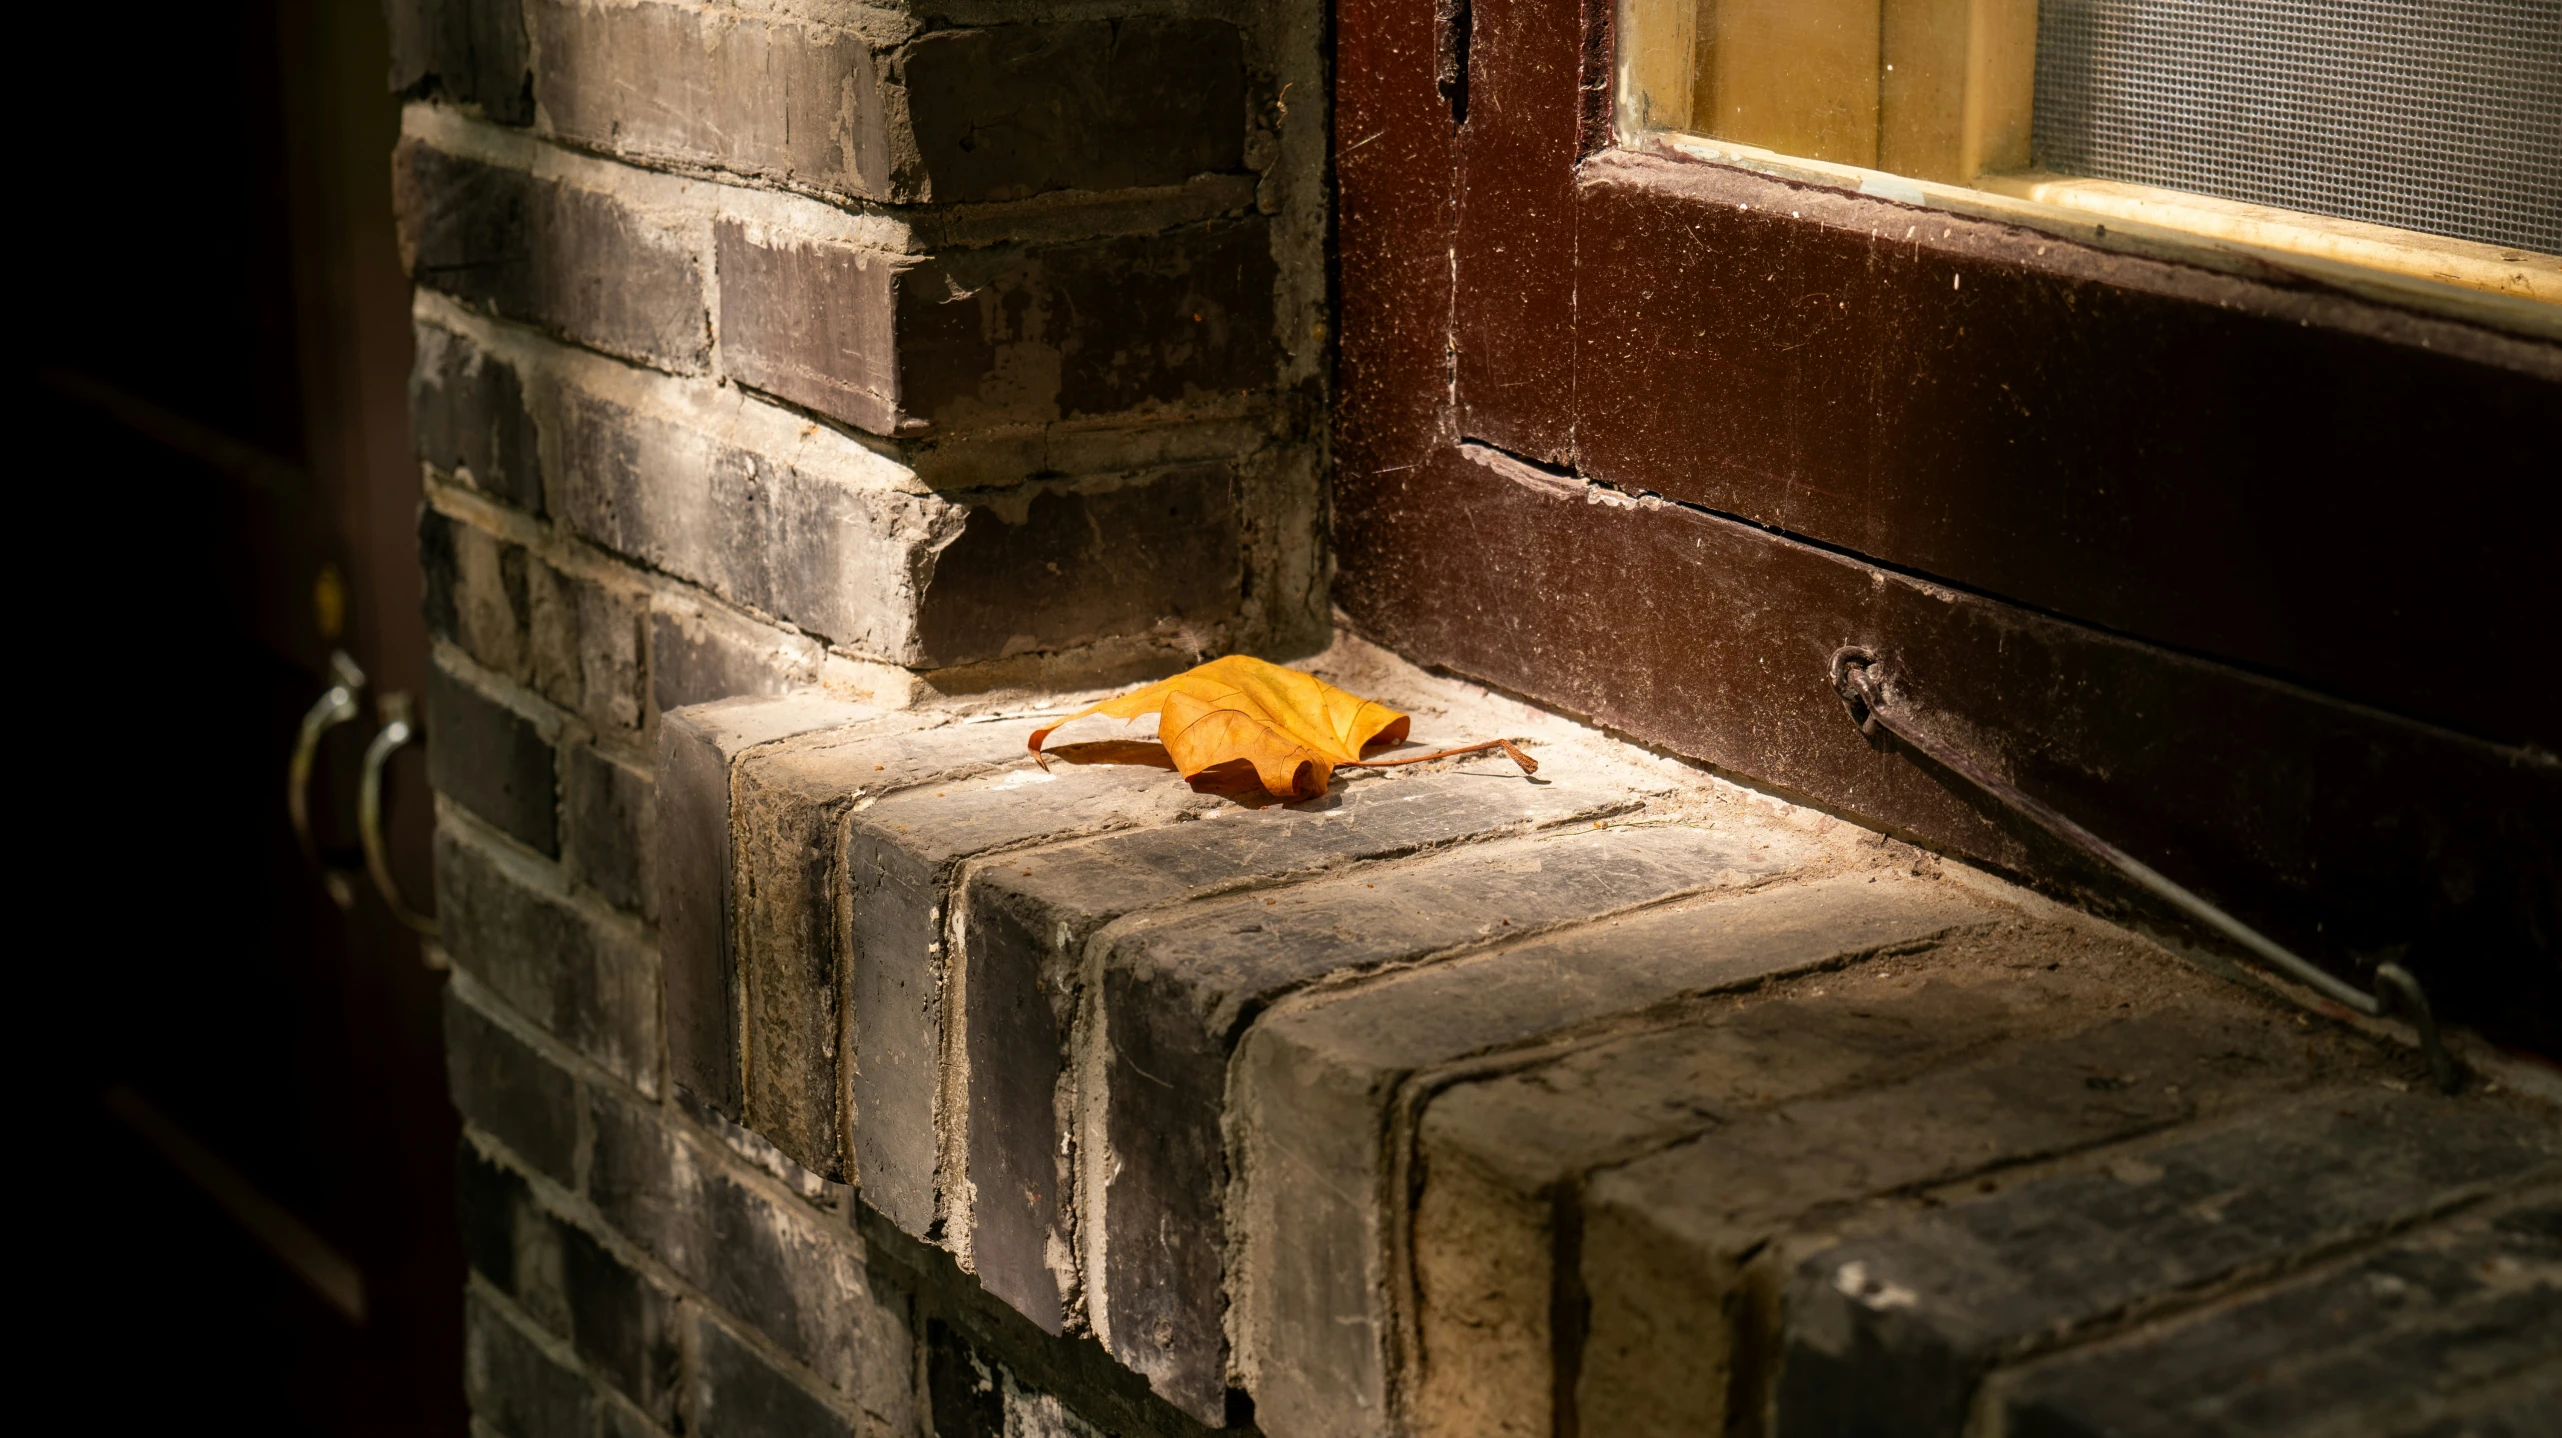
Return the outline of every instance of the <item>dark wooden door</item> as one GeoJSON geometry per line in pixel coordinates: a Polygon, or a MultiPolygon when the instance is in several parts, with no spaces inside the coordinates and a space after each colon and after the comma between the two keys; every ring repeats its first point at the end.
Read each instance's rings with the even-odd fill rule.
{"type": "MultiPolygon", "coordinates": [[[[64,608],[38,622],[50,672],[69,692],[47,715],[58,740],[63,885],[79,919],[58,932],[62,1057],[49,1076],[70,1188],[68,1243],[44,1256],[85,1352],[107,1370],[83,1387],[81,1426],[112,1430],[215,1412],[274,1432],[462,1433],[459,1254],[451,1217],[454,1119],[443,1093],[438,976],[364,876],[354,827],[356,770],[386,691],[422,689],[426,658],[413,539],[419,480],[407,437],[408,294],[394,247],[387,164],[398,121],[378,7],[307,0],[234,0],[35,20],[51,139],[21,243],[30,260],[17,362],[46,479],[22,546],[50,553],[64,608]],[[358,718],[328,736],[309,793],[320,847],[353,905],[335,903],[287,825],[286,766],[304,712],[331,682],[331,651],[345,650],[370,677],[358,718]]],[[[416,903],[427,903],[429,818],[423,761],[414,749],[393,759],[385,783],[391,868],[416,903]]]]}
{"type": "Polygon", "coordinates": [[[1929,845],[2156,919],[2166,916],[1959,777],[1855,726],[1830,680],[1830,657],[1850,645],[1886,658],[1915,706],[2000,773],[2333,971],[2360,982],[2387,960],[2419,970],[2443,1008],[2551,1053],[2562,1038],[2562,684],[2541,655],[2551,618],[2562,349],[2545,337],[2374,301],[2269,263],[2193,265],[2078,244],[2055,234],[1623,147],[1612,133],[1610,0],[1466,0],[1443,6],[1345,0],[1337,45],[1343,331],[1338,447],[1339,601],[1360,626],[1419,659],[1484,679],[1929,845]]]}

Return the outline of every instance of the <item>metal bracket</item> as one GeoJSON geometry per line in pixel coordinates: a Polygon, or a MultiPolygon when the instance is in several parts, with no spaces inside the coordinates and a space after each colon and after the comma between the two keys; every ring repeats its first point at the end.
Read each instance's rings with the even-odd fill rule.
{"type": "Polygon", "coordinates": [[[1962,748],[1930,732],[1895,700],[1884,667],[1872,650],[1846,646],[1832,655],[1829,678],[1859,730],[1873,737],[1882,730],[2027,817],[2075,849],[2113,869],[2198,922],[2233,940],[2291,977],[2341,1005],[2370,1017],[2398,1013],[2412,1024],[2436,1085],[2450,1093],[2460,1086],[2462,1073],[2445,1047],[2424,992],[2417,979],[2399,964],[2385,963],[2375,969],[2372,992],[2364,991],[2291,951],[2002,778],[1962,748]]]}

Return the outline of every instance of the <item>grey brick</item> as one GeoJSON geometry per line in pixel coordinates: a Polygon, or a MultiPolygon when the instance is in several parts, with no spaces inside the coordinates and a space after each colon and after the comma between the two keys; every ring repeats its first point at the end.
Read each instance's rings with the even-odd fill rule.
{"type": "Polygon", "coordinates": [[[513,364],[480,348],[466,337],[442,325],[421,321],[414,328],[415,355],[409,390],[413,439],[421,461],[492,497],[540,517],[545,507],[539,428],[527,401],[524,379],[513,364]]]}
{"type": "Polygon", "coordinates": [[[459,104],[476,105],[491,119],[522,126],[533,118],[534,107],[521,0],[387,0],[384,9],[390,32],[390,89],[403,94],[439,94],[459,104]]]}
{"type": "Polygon", "coordinates": [[[1243,554],[1234,480],[1224,465],[1181,469],[1109,490],[1072,491],[1039,486],[1004,501],[971,505],[959,535],[936,554],[918,614],[919,658],[926,664],[942,666],[1060,648],[1117,635],[1207,631],[1236,617],[1241,595],[1243,554]]]}
{"type": "Polygon", "coordinates": [[[922,434],[933,421],[907,402],[909,362],[902,343],[902,293],[931,278],[925,262],[909,254],[763,230],[728,219],[715,224],[715,251],[722,282],[718,299],[726,371],[745,384],[881,435],[922,434]]]}
{"type": "Polygon", "coordinates": [[[493,1135],[537,1170],[564,1184],[574,1183],[578,1156],[580,1099],[575,1079],[514,1035],[480,1007],[485,1000],[466,984],[446,987],[444,1026],[449,1085],[456,1107],[469,1122],[493,1135]]]}
{"type": "MultiPolygon", "coordinates": [[[[1217,818],[1063,846],[978,868],[965,887],[961,1043],[968,1080],[962,1151],[978,1202],[970,1209],[971,1251],[982,1283],[1028,1316],[1054,1330],[1063,1320],[1063,1258],[1076,1240],[1064,1227],[1073,1180],[1060,1107],[1092,936],[1123,914],[1221,887],[1315,874],[1334,866],[1614,811],[1628,800],[1618,787],[1572,778],[1544,784],[1462,773],[1345,782],[1317,806],[1212,810],[1217,818]]],[[[1272,925],[1284,925],[1314,900],[1304,890],[1282,893],[1274,910],[1254,898],[1139,922],[1109,947],[1106,1006],[1148,986],[1131,978],[1189,966],[1198,987],[1180,997],[1198,1066],[1156,1076],[1184,1093],[1223,1068],[1234,1028],[1277,993],[1333,970],[1392,960],[1481,937],[1476,914],[1453,932],[1450,911],[1383,912],[1369,933],[1340,932],[1340,943],[1314,937],[1340,931],[1332,912],[1312,910],[1306,939],[1293,927],[1259,927],[1231,954],[1240,906],[1272,925]]],[[[1632,888],[1662,881],[1641,859],[1661,844],[1645,838],[1625,847],[1632,888]]],[[[1153,1029],[1151,1018],[1108,1014],[1113,1041],[1153,1029]]],[[[1549,881],[1524,874],[1501,887],[1543,893],[1549,881]]],[[[1537,923],[1543,904],[1525,897],[1519,923],[1537,923]]],[[[1606,879],[1592,893],[1622,892],[1606,879]]]]}
{"type": "Polygon", "coordinates": [[[575,586],[578,708],[584,718],[599,728],[635,732],[643,729],[649,704],[643,685],[645,623],[642,604],[633,594],[582,581],[575,586]]]}
{"type": "Polygon", "coordinates": [[[585,146],[716,167],[864,198],[903,198],[893,186],[891,132],[873,46],[849,31],[791,16],[652,3],[600,8],[567,0],[533,0],[530,19],[539,43],[540,91],[552,130],[585,146]]]}
{"type": "Polygon", "coordinates": [[[429,507],[420,514],[420,558],[425,581],[425,610],[431,635],[449,642],[483,668],[527,688],[603,729],[636,730],[641,722],[639,617],[633,597],[589,578],[561,572],[536,553],[429,507]]]}
{"type": "Polygon", "coordinates": [[[926,1360],[931,1426],[935,1438],[1007,1438],[1004,1395],[998,1373],[980,1358],[958,1332],[937,1319],[927,1325],[926,1360]]]}
{"type": "Polygon", "coordinates": [[[816,729],[846,725],[866,717],[865,711],[812,696],[773,700],[732,700],[662,714],[654,779],[655,877],[670,1078],[725,1115],[737,1117],[741,1104],[739,1028],[732,926],[731,760],[750,747],[816,729]]]}
{"type": "Polygon", "coordinates": [[[673,1430],[661,1427],[626,1401],[619,1401],[609,1393],[599,1407],[600,1431],[604,1438],[669,1438],[673,1430]]]}
{"type": "Polygon", "coordinates": [[[406,138],[394,151],[394,187],[404,261],[414,281],[502,317],[535,325],[596,348],[672,371],[699,372],[708,359],[709,331],[702,259],[680,225],[609,194],[444,152],[417,138],[406,138]]]}
{"type": "Polygon", "coordinates": [[[2316,1094],[2238,1124],[2081,1165],[1977,1199],[1869,1225],[1800,1264],[1788,1279],[1775,1412],[1778,1433],[1830,1433],[1889,1425],[1914,1433],[1958,1433],[1977,1382],[1996,1358],[2046,1342],[2154,1296],[2197,1287],[2386,1230],[2469,1196],[2515,1186],[2562,1163],[2562,1129],[2549,1113],[2490,1100],[2366,1090],[2316,1094]]]}
{"type": "Polygon", "coordinates": [[[532,643],[528,683],[554,702],[577,713],[599,729],[637,731],[643,723],[641,683],[641,602],[636,594],[564,572],[536,559],[528,571],[532,643]]]}
{"type": "Polygon", "coordinates": [[[913,1340],[902,1298],[872,1285],[857,1238],[845,1226],[795,1201],[778,1198],[737,1170],[730,1159],[671,1127],[664,1111],[601,1092],[591,1095],[595,1147],[588,1192],[606,1222],[729,1312],[810,1367],[835,1388],[897,1428],[909,1425],[914,1408],[913,1340]]]}
{"type": "Polygon", "coordinates": [[[460,624],[458,586],[460,581],[457,522],[431,508],[422,506],[419,515],[419,557],[422,573],[422,612],[430,636],[455,643],[460,624]]]}
{"type": "Polygon", "coordinates": [[[1055,189],[1099,190],[1175,183],[1197,174],[1241,168],[1246,116],[1243,47],[1237,28],[1222,19],[1138,18],[941,31],[920,37],[900,57],[923,196],[941,202],[1016,198],[1055,189]]]}
{"type": "Polygon", "coordinates": [[[573,1348],[594,1372],[609,1380],[661,1428],[676,1427],[682,1363],[680,1320],[676,1296],[623,1262],[597,1239],[575,1226],[560,1224],[558,1230],[563,1284],[573,1348]]]}
{"type": "Polygon", "coordinates": [[[842,195],[906,202],[998,201],[1059,189],[1098,190],[1172,184],[1197,174],[1240,169],[1246,119],[1243,49],[1237,28],[1223,21],[1147,17],[932,31],[904,44],[790,16],[648,3],[603,9],[536,0],[532,12],[545,112],[556,132],[587,145],[767,177],[842,195]]]}
{"type": "Polygon", "coordinates": [[[563,803],[568,818],[565,865],[571,878],[592,888],[608,903],[652,920],[655,916],[656,897],[650,820],[656,805],[650,773],[590,745],[580,744],[566,750],[563,803]]]}
{"type": "Polygon", "coordinates": [[[476,1417],[510,1438],[549,1438],[553,1435],[586,1435],[595,1422],[595,1396],[585,1377],[556,1358],[495,1301],[473,1288],[466,1296],[464,1374],[466,1396],[476,1417]]]}
{"type": "Polygon", "coordinates": [[[2436,1421],[2414,1430],[2414,1438],[2562,1438],[2562,1385],[2562,1362],[2547,1361],[2496,1385],[2488,1386],[2446,1406],[2450,1411],[2436,1421]]]}
{"type": "MultiPolygon", "coordinates": [[[[846,1100],[860,1110],[881,1091],[859,1077],[866,1070],[915,1064],[911,1049],[877,1050],[865,1046],[881,1030],[863,1012],[890,988],[933,985],[932,931],[896,948],[879,948],[880,922],[867,883],[879,862],[869,837],[912,825],[920,872],[941,873],[960,857],[990,846],[1168,816],[1197,801],[1160,771],[1063,766],[1028,791],[1013,777],[973,783],[965,776],[1003,764],[1028,765],[1026,742],[1033,720],[898,732],[819,734],[747,754],[732,769],[738,898],[732,906],[746,1007],[747,1073],[746,1122],[801,1165],[832,1180],[874,1183],[848,1150],[846,1100]],[[900,966],[894,975],[864,975],[837,946],[838,913],[850,887],[855,953],[892,955],[900,966]],[[931,784],[910,796],[885,798],[846,835],[847,815],[889,790],[931,784]]],[[[925,1121],[924,1153],[932,1153],[929,1105],[885,1118],[893,1126],[913,1114],[925,1121]]]]}
{"type": "Polygon", "coordinates": [[[697,584],[735,603],[800,626],[851,652],[902,661],[914,647],[914,610],[932,552],[959,530],[963,512],[947,500],[908,491],[913,478],[903,466],[734,391],[711,391],[600,373],[558,387],[552,419],[559,467],[557,499],[563,524],[600,545],[697,584]]]}
{"type": "Polygon", "coordinates": [[[696,1406],[701,1431],[745,1438],[852,1438],[862,1431],[852,1417],[775,1368],[720,1324],[704,1315],[696,1318],[700,1359],[696,1406]]]}
{"type": "Polygon", "coordinates": [[[1189,402],[1260,392],[1274,376],[1273,287],[1276,274],[1267,224],[1251,218],[1185,227],[1157,234],[1042,246],[952,250],[923,261],[724,221],[715,226],[724,364],[744,383],[883,435],[901,435],[1106,415],[1154,413],[1189,402]]]}
{"type": "Polygon", "coordinates": [[[515,1304],[516,1311],[547,1333],[566,1341],[572,1332],[569,1292],[564,1272],[565,1242],[571,1227],[538,1204],[527,1185],[518,1186],[503,1214],[505,1239],[510,1249],[507,1282],[500,1283],[492,1276],[492,1284],[515,1304]]]}
{"type": "Polygon", "coordinates": [[[521,683],[529,680],[532,647],[532,602],[526,577],[530,558],[523,549],[428,507],[420,512],[420,556],[424,582],[424,608],[430,635],[454,644],[483,667],[521,683]]]}
{"type": "MultiPolygon", "coordinates": [[[[2359,1260],[1995,1380],[1995,1400],[2007,1432],[2029,1438],[2167,1435],[2202,1431],[2410,1433],[2538,1365],[2562,1379],[2562,1204],[2548,1195],[2542,1202],[2427,1229],[2359,1260]]],[[[2562,1427],[2562,1404],[2546,1410],[2547,1427],[2562,1427]]]]}
{"type": "Polygon", "coordinates": [[[467,1138],[457,1142],[457,1218],[463,1252],[468,1268],[483,1275],[498,1291],[514,1296],[517,1286],[516,1229],[519,1213],[533,1204],[525,1179],[512,1169],[487,1157],[467,1138]]]}
{"type": "Polygon", "coordinates": [[[558,852],[555,726],[503,702],[440,662],[431,665],[426,712],[430,780],[437,791],[524,844],[548,856],[558,852]]]}
{"type": "Polygon", "coordinates": [[[651,703],[659,712],[731,698],[779,696],[811,687],[821,652],[817,644],[710,606],[679,601],[654,604],[649,617],[651,703]]]}
{"type": "Polygon", "coordinates": [[[547,869],[466,836],[451,824],[439,827],[435,845],[442,939],[457,964],[536,1024],[645,1093],[657,1091],[660,1060],[658,956],[636,923],[571,899],[547,869]]]}
{"type": "MultiPolygon", "coordinates": [[[[1113,1350],[1196,1410],[1217,1400],[1225,1367],[1220,1308],[1198,1297],[1222,1292],[1225,1233],[1238,1231],[1249,1299],[1240,1317],[1268,1398],[1295,1422],[1349,1431],[1385,1412],[1391,1257],[1391,1143],[1439,1067],[1612,1017],[1891,947],[1917,947],[1994,917],[1981,905],[1940,885],[1872,883],[1858,875],[1741,895],[1715,895],[1576,928],[1291,1005],[1262,1019],[1241,1047],[1226,1124],[1252,1176],[1241,1220],[1229,1224],[1221,1190],[1222,1092],[1140,1083],[1197,1067],[1198,1042],[1155,1030],[1110,1032],[1109,1129],[1116,1174],[1089,1203],[1105,1215],[1097,1323],[1113,1350]]],[[[1807,851],[1782,834],[1767,848],[1703,836],[1671,856],[1688,873],[1749,885],[1803,862],[1807,851]]],[[[1363,891],[1423,907],[1439,902],[1440,882],[1428,869],[1363,881],[1363,891]]],[[[1109,1004],[1113,1017],[1180,1013],[1179,1008],[1134,998],[1109,1004]]],[[[1545,1293],[1545,1264],[1506,1254],[1521,1283],[1545,1293]]],[[[1610,863],[1615,842],[1559,840],[1540,845],[1557,853],[1588,847],[1610,863]]]]}
{"type": "MultiPolygon", "coordinates": [[[[1218,801],[1195,794],[1166,771],[1143,767],[1054,763],[1048,771],[1020,767],[1028,722],[937,731],[900,741],[918,746],[916,759],[891,756],[873,761],[919,769],[947,746],[979,763],[1016,760],[1012,771],[973,781],[910,788],[855,814],[846,829],[842,884],[850,897],[853,1064],[847,1087],[856,1117],[852,1132],[855,1166],[868,1202],[918,1237],[936,1221],[937,1089],[945,1038],[940,998],[947,975],[943,952],[958,866],[975,854],[1041,840],[1166,821],[1212,808],[1218,801]],[[969,728],[993,730],[980,740],[969,728]]],[[[780,1012],[774,1022],[787,1027],[804,1021],[780,1012]]],[[[859,772],[867,755],[846,756],[859,772]]]]}
{"type": "Polygon", "coordinates": [[[1735,1115],[1703,1137],[1592,1179],[1581,1222],[1581,1283],[1592,1307],[1578,1400],[1595,1424],[1645,1431],[1679,1412],[1689,1421],[1719,1421],[1735,1393],[1751,1408],[1761,1402],[1765,1320],[1745,1310],[1785,1266],[1831,1220],[1874,1195],[1961,1178],[1984,1169],[2125,1137],[2189,1118],[2202,1103],[2223,1104],[2302,1077],[2303,1047],[2246,1010],[2191,1004],[2030,1041],[2007,1041],[1980,1057],[1912,1079],[1840,1095],[1795,1099],[1751,1116],[1735,1115]]]}

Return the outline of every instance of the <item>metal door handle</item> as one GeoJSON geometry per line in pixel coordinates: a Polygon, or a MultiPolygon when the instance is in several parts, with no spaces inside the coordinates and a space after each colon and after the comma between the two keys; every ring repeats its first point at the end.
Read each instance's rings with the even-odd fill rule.
{"type": "Polygon", "coordinates": [[[437,918],[419,913],[407,905],[392,874],[381,824],[381,796],[383,769],[393,754],[417,737],[410,694],[393,690],[380,696],[377,707],[383,725],[369,746],[364,759],[358,801],[359,833],[371,879],[396,919],[411,930],[431,939],[438,934],[437,918]]]}
{"type": "Polygon", "coordinates": [[[287,805],[294,834],[304,857],[322,870],[323,885],[341,911],[353,908],[354,893],[344,874],[326,864],[319,853],[310,821],[308,787],[320,743],[327,731],[358,717],[357,696],[367,684],[366,675],[344,650],[331,652],[330,665],[336,682],[322,694],[304,716],[289,763],[287,805]]]}

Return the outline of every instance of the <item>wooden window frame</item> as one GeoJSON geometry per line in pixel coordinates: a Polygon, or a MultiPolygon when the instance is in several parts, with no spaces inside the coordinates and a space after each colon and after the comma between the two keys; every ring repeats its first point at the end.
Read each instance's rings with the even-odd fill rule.
{"type": "Polygon", "coordinates": [[[2029,147],[2037,6],[2006,0],[1890,0],[1884,14],[1965,8],[1970,52],[1957,72],[1960,96],[1939,98],[1897,134],[1882,133],[1874,167],[1791,153],[1716,136],[1698,122],[1692,98],[1692,57],[1704,54],[1693,31],[1702,0],[1621,0],[1613,76],[1617,139],[1622,148],[1703,159],[1806,183],[1847,189],[1909,205],[2023,225],[2096,247],[2216,268],[2283,266],[2301,269],[2325,284],[2464,320],[2546,338],[2562,337],[2562,256],[2315,213],[2233,201],[2159,186],[2036,170],[2029,147]]]}
{"type": "Polygon", "coordinates": [[[1343,0],[1336,43],[1341,328],[1335,440],[1338,603],[1357,628],[1400,650],[1949,853],[2140,915],[2151,911],[1952,776],[1853,727],[1827,680],[1828,656],[1845,644],[1891,656],[1915,701],[2025,787],[2294,947],[2352,976],[2390,956],[2417,970],[2446,1010],[2551,1053],[2562,1048],[2562,686],[2543,654],[2562,492],[2554,478],[2562,346],[2230,251],[2207,265],[1676,154],[1629,152],[1613,131],[1613,0],[1343,0]]]}

